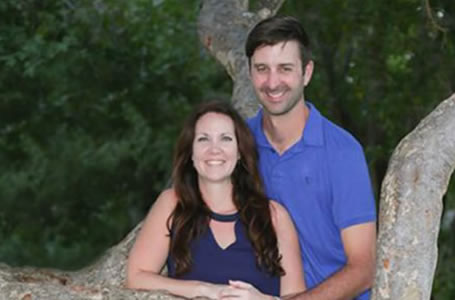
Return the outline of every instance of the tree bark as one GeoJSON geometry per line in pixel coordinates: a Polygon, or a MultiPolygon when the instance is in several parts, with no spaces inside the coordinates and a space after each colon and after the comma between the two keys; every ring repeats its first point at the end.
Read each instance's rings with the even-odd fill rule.
{"type": "Polygon", "coordinates": [[[132,290],[124,288],[124,284],[126,275],[126,267],[127,257],[141,224],[140,224],[128,234],[126,238],[117,245],[110,249],[94,264],[76,272],[71,272],[49,269],[25,268],[12,268],[4,264],[0,265],[0,300],[75,300],[79,299],[94,300],[123,300],[127,299],[136,300],[153,300],[157,299],[164,300],[182,299],[182,298],[174,296],[164,291],[144,291],[132,290]]]}
{"type": "Polygon", "coordinates": [[[382,185],[380,203],[376,282],[373,292],[373,300],[397,299],[410,300],[430,299],[434,274],[437,260],[437,242],[440,226],[440,220],[442,212],[442,199],[447,189],[451,175],[455,167],[455,93],[452,96],[441,103],[436,109],[420,122],[418,126],[400,142],[392,155],[386,175],[382,185]]]}

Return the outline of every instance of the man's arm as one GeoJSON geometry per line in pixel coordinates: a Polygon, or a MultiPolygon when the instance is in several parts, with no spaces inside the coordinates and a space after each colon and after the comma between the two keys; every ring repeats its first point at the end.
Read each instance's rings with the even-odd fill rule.
{"type": "Polygon", "coordinates": [[[286,300],[344,300],[353,298],[372,286],[375,275],[376,247],[376,226],[375,222],[370,222],[348,227],[342,230],[341,234],[345,252],[347,257],[347,262],[345,266],[337,272],[314,288],[298,294],[289,297],[285,297],[286,300]]]}

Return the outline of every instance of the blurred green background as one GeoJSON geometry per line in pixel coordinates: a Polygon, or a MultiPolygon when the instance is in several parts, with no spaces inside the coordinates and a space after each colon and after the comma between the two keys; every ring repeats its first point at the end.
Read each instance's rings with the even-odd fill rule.
{"type": "MultiPolygon", "coordinates": [[[[13,266],[28,265],[66,269],[77,269],[90,263],[108,248],[120,241],[144,216],[157,195],[169,180],[173,145],[183,119],[195,104],[214,95],[229,97],[232,85],[224,69],[203,49],[198,40],[196,22],[200,1],[188,0],[0,0],[0,261],[13,266]]],[[[353,133],[364,146],[377,196],[392,150],[409,131],[442,100],[455,92],[455,0],[431,1],[431,12],[427,8],[427,1],[325,0],[314,1],[286,0],[279,14],[291,14],[302,20],[312,40],[316,65],[315,74],[306,94],[328,117],[353,133]]],[[[439,243],[439,261],[433,292],[433,299],[455,299],[455,200],[455,187],[452,183],[444,200],[445,207],[439,243]]]]}

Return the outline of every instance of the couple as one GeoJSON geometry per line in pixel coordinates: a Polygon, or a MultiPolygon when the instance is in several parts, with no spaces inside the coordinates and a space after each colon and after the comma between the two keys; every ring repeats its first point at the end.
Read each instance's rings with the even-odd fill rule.
{"type": "Polygon", "coordinates": [[[375,264],[376,214],[368,172],[362,149],[352,136],[323,117],[313,105],[304,100],[304,88],[310,81],[314,67],[307,37],[299,21],[290,17],[272,17],[257,24],[247,38],[246,49],[252,82],[263,108],[246,125],[238,113],[226,103],[216,102],[203,104],[188,119],[177,142],[173,168],[173,187],[161,194],[148,214],[131,252],[128,264],[127,287],[144,289],[165,289],[174,294],[191,298],[201,296],[212,298],[262,299],[282,296],[288,299],[369,299],[369,290],[374,279],[375,264]],[[169,270],[169,277],[158,274],[166,262],[169,270]]]}

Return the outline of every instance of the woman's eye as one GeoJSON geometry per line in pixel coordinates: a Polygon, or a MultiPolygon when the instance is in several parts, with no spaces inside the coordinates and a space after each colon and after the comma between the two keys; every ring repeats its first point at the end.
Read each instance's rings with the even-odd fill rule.
{"type": "Polygon", "coordinates": [[[233,139],[233,138],[229,136],[225,136],[221,139],[224,141],[232,141],[233,139]]]}
{"type": "Polygon", "coordinates": [[[198,137],[196,141],[201,142],[206,141],[209,139],[206,137],[198,137]]]}

